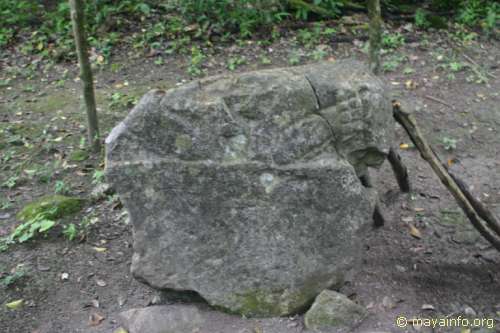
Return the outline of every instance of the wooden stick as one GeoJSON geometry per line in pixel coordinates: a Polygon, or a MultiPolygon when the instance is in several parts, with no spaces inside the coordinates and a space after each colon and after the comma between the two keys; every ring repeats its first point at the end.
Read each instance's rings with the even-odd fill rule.
{"type": "MultiPolygon", "coordinates": [[[[486,222],[488,227],[496,234],[500,235],[500,223],[493,213],[485,206],[471,194],[464,182],[460,179],[454,174],[448,170],[449,174],[454,180],[457,184],[460,189],[464,194],[470,202],[473,207],[479,216],[486,222]]],[[[443,166],[448,169],[445,165],[443,166]]]]}
{"type": "Polygon", "coordinates": [[[455,110],[455,108],[451,105],[440,99],[429,95],[425,95],[424,97],[433,101],[439,103],[452,109],[455,110]]]}
{"type": "Polygon", "coordinates": [[[407,168],[402,162],[401,157],[396,152],[393,147],[391,147],[388,156],[388,160],[390,163],[401,191],[407,194],[411,190],[410,186],[408,173],[407,168]]]}
{"type": "Polygon", "coordinates": [[[488,242],[489,242],[500,252],[500,234],[495,232],[495,228],[491,227],[488,229],[484,226],[479,215],[485,216],[483,213],[479,214],[474,207],[455,180],[449,173],[427,142],[421,133],[413,116],[407,112],[403,110],[400,103],[395,101],[393,104],[393,114],[396,120],[401,124],[408,134],[412,141],[419,151],[422,158],[427,161],[441,181],[448,189],[473,225],[488,242]]]}

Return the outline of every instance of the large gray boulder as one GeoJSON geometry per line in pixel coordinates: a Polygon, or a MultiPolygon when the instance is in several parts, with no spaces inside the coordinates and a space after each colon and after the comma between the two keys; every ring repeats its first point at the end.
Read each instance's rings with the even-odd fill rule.
{"type": "Polygon", "coordinates": [[[167,91],[154,90],[146,94],[125,120],[114,129],[107,139],[106,169],[109,182],[116,189],[129,213],[134,229],[134,251],[132,267],[133,276],[158,289],[195,290],[210,303],[231,312],[252,316],[286,315],[303,309],[325,288],[338,285],[346,274],[356,266],[361,256],[360,236],[364,227],[371,224],[374,198],[359,182],[356,172],[361,173],[369,166],[380,166],[389,148],[394,128],[390,103],[382,83],[360,63],[347,61],[286,69],[277,69],[209,78],[167,91]]]}

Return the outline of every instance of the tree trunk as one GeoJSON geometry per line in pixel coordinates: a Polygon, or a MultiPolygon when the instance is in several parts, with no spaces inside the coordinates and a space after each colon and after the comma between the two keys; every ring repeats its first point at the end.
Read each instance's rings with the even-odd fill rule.
{"type": "Polygon", "coordinates": [[[370,21],[369,44],[370,42],[369,55],[370,67],[375,74],[378,75],[380,71],[380,52],[382,40],[382,22],[381,13],[380,0],[367,0],[368,15],[369,15],[370,21]]]}
{"type": "Polygon", "coordinates": [[[88,121],[88,137],[89,143],[95,152],[100,152],[100,143],[98,122],[92,72],[88,56],[88,50],[85,29],[85,25],[83,4],[83,0],[69,0],[71,12],[71,17],[77,54],[80,67],[80,75],[83,86],[83,95],[88,121]]]}

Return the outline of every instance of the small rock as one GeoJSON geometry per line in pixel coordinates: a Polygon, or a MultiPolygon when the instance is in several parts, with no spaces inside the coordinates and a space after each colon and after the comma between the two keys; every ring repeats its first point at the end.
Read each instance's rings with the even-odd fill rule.
{"type": "Polygon", "coordinates": [[[1,214],[0,215],[0,220],[7,219],[8,219],[12,216],[8,213],[3,213],[1,214]]]}
{"type": "Polygon", "coordinates": [[[402,273],[406,272],[407,270],[404,266],[398,265],[396,265],[397,272],[398,271],[402,273]]]}
{"type": "Polygon", "coordinates": [[[394,302],[390,297],[386,296],[383,299],[382,304],[385,308],[390,309],[394,308],[395,307],[395,303],[394,302]]]}
{"type": "Polygon", "coordinates": [[[62,273],[60,277],[61,280],[64,281],[65,281],[69,280],[69,274],[67,273],[62,273]]]}
{"type": "Polygon", "coordinates": [[[479,233],[475,230],[457,230],[453,236],[452,237],[453,241],[459,244],[467,244],[471,245],[478,241],[479,235],[479,233]]]}
{"type": "Polygon", "coordinates": [[[105,199],[107,195],[108,196],[114,194],[114,190],[109,184],[105,183],[102,183],[95,186],[90,195],[91,200],[95,202],[105,199]]]}
{"type": "Polygon", "coordinates": [[[463,311],[466,316],[476,316],[477,314],[475,310],[471,307],[470,306],[466,306],[463,311]]]}
{"type": "Polygon", "coordinates": [[[319,294],[311,307],[305,315],[305,325],[308,329],[317,330],[325,329],[326,330],[337,329],[350,330],[361,322],[367,315],[365,308],[355,303],[344,295],[330,290],[325,290],[319,294]]]}
{"type": "Polygon", "coordinates": [[[120,307],[124,307],[123,306],[126,302],[126,298],[123,296],[119,296],[118,299],[118,304],[120,307]]]}
{"type": "Polygon", "coordinates": [[[422,310],[436,311],[435,310],[435,309],[433,305],[429,304],[423,304],[422,306],[422,310]]]}
{"type": "Polygon", "coordinates": [[[198,309],[192,306],[180,305],[172,305],[168,306],[154,306],[143,308],[133,309],[120,313],[120,317],[124,328],[130,333],[163,333],[167,332],[184,333],[192,333],[199,329],[203,322],[202,316],[198,309]]]}
{"type": "Polygon", "coordinates": [[[105,287],[107,284],[104,280],[100,279],[97,279],[96,282],[97,285],[101,287],[105,287]]]}

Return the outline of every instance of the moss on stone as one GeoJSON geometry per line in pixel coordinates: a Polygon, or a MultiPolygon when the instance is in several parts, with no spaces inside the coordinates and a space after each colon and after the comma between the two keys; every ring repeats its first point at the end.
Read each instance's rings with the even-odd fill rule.
{"type": "Polygon", "coordinates": [[[179,150],[184,151],[189,150],[192,146],[192,141],[190,136],[186,135],[180,135],[178,136],[177,136],[175,141],[175,145],[179,150]]]}
{"type": "Polygon", "coordinates": [[[342,331],[349,331],[360,323],[367,315],[365,308],[353,302],[344,295],[330,290],[324,290],[316,299],[310,310],[306,314],[304,318],[306,328],[313,330],[323,330],[342,329],[342,331]]]}
{"type": "Polygon", "coordinates": [[[268,293],[258,290],[252,292],[248,292],[241,297],[242,307],[240,311],[243,315],[249,316],[272,315],[280,315],[282,311],[281,307],[278,300],[276,299],[277,297],[271,293],[268,293]]]}
{"type": "Polygon", "coordinates": [[[83,199],[70,197],[59,195],[51,195],[49,196],[45,196],[27,205],[17,214],[17,218],[22,221],[27,221],[32,219],[41,214],[49,219],[58,219],[78,212],[82,209],[84,201],[83,199]]]}
{"type": "Polygon", "coordinates": [[[288,315],[298,313],[311,304],[312,301],[317,293],[311,290],[303,290],[292,292],[287,295],[288,291],[276,291],[254,290],[235,296],[236,306],[232,309],[228,309],[228,312],[235,313],[249,317],[268,317],[288,315]]]}

